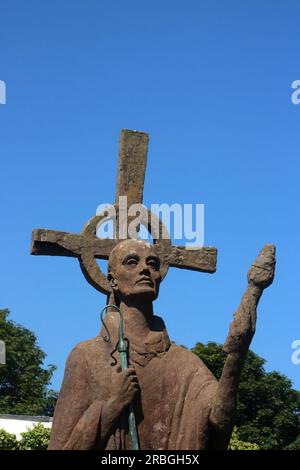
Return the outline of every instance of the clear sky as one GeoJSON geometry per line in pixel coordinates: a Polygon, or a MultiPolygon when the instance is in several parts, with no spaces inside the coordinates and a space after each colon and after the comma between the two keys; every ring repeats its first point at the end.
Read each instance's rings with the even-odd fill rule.
{"type": "Polygon", "coordinates": [[[217,273],[213,275],[170,269],[154,309],[165,319],[171,339],[190,348],[198,341],[224,341],[231,319],[246,286],[246,273],[261,247],[271,242],[277,245],[277,271],[274,283],[264,294],[259,307],[258,326],[252,349],[267,360],[267,370],[278,370],[293,380],[295,387],[300,388],[300,366],[293,365],[291,343],[300,337],[299,284],[299,141],[300,107],[291,103],[291,83],[300,78],[299,58],[300,6],[298,1],[250,0],[187,0],[142,1],[50,0],[1,0],[0,79],[7,83],[7,104],[0,105],[1,167],[1,259],[0,308],[11,308],[11,318],[34,331],[42,348],[47,354],[46,364],[53,363],[58,366],[53,382],[53,388],[59,388],[67,355],[76,343],[96,335],[99,329],[99,312],[106,298],[86,283],[76,259],[29,256],[31,230],[38,227],[78,232],[102,202],[114,202],[119,132],[123,128],[149,131],[150,140],[144,197],[145,203],[205,203],[205,243],[219,248],[217,273]]]}

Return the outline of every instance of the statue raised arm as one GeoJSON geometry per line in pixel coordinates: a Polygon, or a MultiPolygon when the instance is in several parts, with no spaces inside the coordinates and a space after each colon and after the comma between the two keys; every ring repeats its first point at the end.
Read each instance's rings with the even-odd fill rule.
{"type": "Polygon", "coordinates": [[[240,378],[240,376],[251,341],[255,333],[257,314],[257,306],[264,289],[268,287],[273,281],[275,269],[275,247],[272,245],[266,245],[261,251],[248,272],[248,285],[245,293],[231,323],[229,332],[225,343],[223,349],[227,356],[218,386],[216,394],[213,399],[210,417],[210,422],[212,426],[212,435],[210,444],[211,448],[227,447],[232,431],[234,423],[237,400],[237,395],[240,378]]]}

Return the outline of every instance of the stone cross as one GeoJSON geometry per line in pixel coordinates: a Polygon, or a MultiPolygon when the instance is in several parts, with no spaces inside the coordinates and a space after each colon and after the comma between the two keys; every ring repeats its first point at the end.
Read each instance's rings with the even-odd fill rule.
{"type": "MultiPolygon", "coordinates": [[[[45,229],[34,229],[32,233],[31,248],[31,255],[65,256],[78,258],[83,273],[87,281],[95,288],[101,292],[108,295],[112,294],[112,289],[106,277],[101,271],[95,259],[108,259],[111,251],[120,240],[119,239],[99,238],[96,234],[100,224],[107,221],[107,216],[102,214],[95,216],[87,222],[80,234],[74,234],[60,231],[45,229]]],[[[149,139],[146,133],[122,129],[120,138],[116,198],[116,209],[118,210],[119,196],[127,196],[127,206],[137,203],[142,204],[144,181],[146,167],[148,143],[149,139]]],[[[161,263],[162,279],[166,274],[169,266],[210,273],[214,273],[216,269],[217,249],[210,247],[204,247],[197,249],[188,250],[181,246],[173,246],[169,239],[155,238],[150,222],[141,222],[149,231],[157,248],[161,263]]],[[[116,229],[118,225],[118,215],[115,224],[115,233],[119,233],[116,229]]]]}

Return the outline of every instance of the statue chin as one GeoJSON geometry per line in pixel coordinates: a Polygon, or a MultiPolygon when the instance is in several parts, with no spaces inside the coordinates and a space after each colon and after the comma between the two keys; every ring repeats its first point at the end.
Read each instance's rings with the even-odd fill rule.
{"type": "Polygon", "coordinates": [[[126,304],[134,305],[136,304],[140,306],[142,304],[151,302],[157,299],[158,295],[158,291],[157,291],[152,288],[147,287],[149,286],[139,286],[139,289],[134,292],[127,293],[124,295],[119,296],[119,300],[124,302],[126,304]]]}

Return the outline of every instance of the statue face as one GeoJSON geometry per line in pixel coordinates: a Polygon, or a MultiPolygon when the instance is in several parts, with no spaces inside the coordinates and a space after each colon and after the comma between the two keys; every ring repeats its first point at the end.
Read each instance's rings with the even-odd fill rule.
{"type": "Polygon", "coordinates": [[[153,246],[143,241],[133,240],[128,240],[119,244],[113,251],[109,261],[109,276],[114,290],[121,300],[128,298],[135,298],[140,301],[155,300],[158,295],[161,278],[160,269],[160,262],[153,246]]]}

